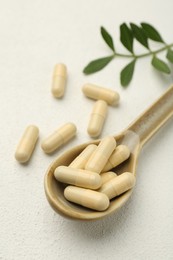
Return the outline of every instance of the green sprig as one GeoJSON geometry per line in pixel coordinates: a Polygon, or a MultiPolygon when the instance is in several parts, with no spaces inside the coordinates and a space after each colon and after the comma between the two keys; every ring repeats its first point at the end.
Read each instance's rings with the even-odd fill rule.
{"type": "Polygon", "coordinates": [[[122,58],[130,58],[131,60],[122,70],[120,74],[120,78],[121,84],[124,87],[128,86],[132,79],[134,73],[136,61],[141,58],[151,56],[151,64],[154,68],[160,72],[165,73],[170,75],[171,71],[168,64],[157,56],[160,52],[166,51],[166,58],[169,62],[173,63],[173,51],[171,48],[173,47],[173,43],[169,44],[166,44],[159,32],[151,25],[143,22],[140,26],[130,22],[129,27],[126,23],[120,24],[120,40],[122,44],[129,52],[129,54],[120,53],[116,51],[113,39],[109,32],[103,27],[101,27],[100,31],[103,39],[108,46],[111,50],[113,52],[112,55],[97,59],[92,61],[84,68],[83,72],[88,75],[99,71],[107,65],[115,58],[121,57],[122,58]],[[134,51],[134,42],[135,40],[143,46],[149,51],[144,53],[137,55],[134,51]],[[149,41],[150,40],[158,42],[164,46],[155,51],[150,50],[149,41]]]}

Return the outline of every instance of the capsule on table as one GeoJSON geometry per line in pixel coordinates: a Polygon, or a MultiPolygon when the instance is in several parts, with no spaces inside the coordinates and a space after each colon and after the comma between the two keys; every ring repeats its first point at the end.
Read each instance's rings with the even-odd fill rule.
{"type": "Polygon", "coordinates": [[[129,172],[124,172],[124,173],[110,180],[104,184],[103,185],[99,190],[101,192],[107,195],[109,199],[111,199],[119,195],[132,188],[135,184],[135,178],[133,174],[129,172]]]}
{"type": "Polygon", "coordinates": [[[70,184],[81,187],[92,189],[98,189],[101,185],[101,179],[100,175],[94,172],[92,172],[80,169],[76,169],[65,166],[60,166],[55,169],[54,175],[57,180],[64,183],[70,184]]]}
{"type": "Polygon", "coordinates": [[[101,179],[102,183],[102,185],[109,181],[110,180],[116,177],[118,175],[114,172],[110,171],[108,172],[104,172],[100,174],[101,179]]]}
{"type": "Polygon", "coordinates": [[[60,63],[61,64],[56,64],[54,68],[53,76],[52,81],[52,86],[51,90],[54,97],[59,98],[63,96],[64,95],[66,82],[67,76],[67,70],[65,65],[60,63]]]}
{"type": "Polygon", "coordinates": [[[91,171],[98,173],[100,173],[106,164],[109,158],[116,146],[116,142],[114,137],[110,136],[103,138],[100,142],[96,149],[86,164],[85,169],[91,171]]]}
{"type": "Polygon", "coordinates": [[[66,143],[75,136],[76,132],[76,126],[72,123],[67,123],[58,129],[53,133],[49,136],[43,140],[41,146],[45,153],[50,153],[54,151],[60,147],[62,145],[66,143]]]}
{"type": "Polygon", "coordinates": [[[118,145],[115,150],[112,154],[108,160],[108,161],[103,169],[103,172],[108,171],[113,168],[117,166],[129,158],[130,154],[130,148],[129,150],[128,146],[124,145],[118,145]]]}
{"type": "Polygon", "coordinates": [[[97,100],[95,104],[92,112],[90,118],[87,131],[88,131],[88,134],[92,137],[98,137],[100,134],[102,130],[105,120],[107,112],[107,104],[106,102],[102,100],[97,100]]]}
{"type": "Polygon", "coordinates": [[[71,186],[67,186],[64,191],[64,195],[67,200],[83,206],[85,207],[99,211],[103,211],[107,209],[108,208],[110,203],[108,198],[105,194],[95,191],[77,187],[71,186]]]}
{"type": "Polygon", "coordinates": [[[70,163],[69,167],[74,168],[80,169],[84,169],[85,166],[88,160],[95,150],[97,146],[93,144],[90,144],[70,163]]]}
{"type": "Polygon", "coordinates": [[[35,126],[33,125],[31,125],[27,127],[18,145],[16,150],[15,155],[16,160],[20,162],[20,163],[24,163],[28,161],[29,161],[30,158],[34,150],[38,137],[39,133],[39,129],[35,126]]]}
{"type": "Polygon", "coordinates": [[[118,93],[117,92],[110,89],[99,86],[93,84],[89,84],[89,83],[83,86],[82,90],[85,95],[86,96],[93,99],[98,100],[104,100],[106,102],[110,105],[114,105],[118,104],[120,98],[118,93]]]}

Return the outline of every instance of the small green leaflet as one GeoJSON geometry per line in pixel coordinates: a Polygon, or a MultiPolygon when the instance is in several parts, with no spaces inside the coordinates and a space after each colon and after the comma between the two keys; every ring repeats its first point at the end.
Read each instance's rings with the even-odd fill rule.
{"type": "Polygon", "coordinates": [[[120,76],[121,84],[124,88],[125,87],[129,84],[132,79],[134,71],[135,63],[136,63],[136,59],[135,59],[127,65],[121,72],[120,76]]]}
{"type": "Polygon", "coordinates": [[[113,55],[111,56],[110,56],[102,58],[92,61],[84,68],[83,72],[88,75],[89,74],[91,74],[100,70],[106,66],[114,57],[114,55],[113,55]]]}
{"type": "Polygon", "coordinates": [[[142,30],[144,29],[138,26],[133,23],[130,23],[131,28],[134,36],[138,42],[139,42],[145,47],[148,49],[149,49],[147,36],[144,30],[142,30]]]}
{"type": "Polygon", "coordinates": [[[101,27],[101,34],[104,40],[107,44],[113,51],[114,53],[115,51],[113,40],[111,36],[106,30],[104,27],[101,27]]]}
{"type": "Polygon", "coordinates": [[[143,28],[146,33],[147,37],[155,41],[164,43],[164,42],[160,34],[159,33],[154,27],[147,23],[141,23],[142,28],[143,28]]]}
{"type": "Polygon", "coordinates": [[[123,23],[120,27],[120,38],[121,42],[124,46],[126,48],[132,53],[133,53],[133,35],[131,29],[125,24],[127,23],[123,23]]]}
{"type": "Polygon", "coordinates": [[[168,49],[166,57],[172,64],[173,62],[173,50],[169,49],[168,49]]]}
{"type": "Polygon", "coordinates": [[[170,72],[170,69],[166,63],[155,56],[153,56],[152,62],[151,62],[154,68],[164,73],[169,74],[170,74],[171,70],[170,72]]]}

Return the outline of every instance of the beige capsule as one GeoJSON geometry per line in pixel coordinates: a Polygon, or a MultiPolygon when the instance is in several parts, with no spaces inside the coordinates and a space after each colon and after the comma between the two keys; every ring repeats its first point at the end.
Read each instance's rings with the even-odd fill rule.
{"type": "Polygon", "coordinates": [[[92,112],[90,118],[87,130],[88,134],[92,137],[97,137],[99,136],[101,132],[105,121],[108,108],[106,102],[102,100],[97,100],[95,104],[92,112]]]}
{"type": "Polygon", "coordinates": [[[118,93],[117,92],[110,89],[99,86],[93,84],[89,84],[89,83],[83,86],[82,90],[85,95],[86,96],[93,99],[98,100],[103,100],[109,104],[110,105],[116,105],[119,101],[120,98],[118,93]]]}
{"type": "Polygon", "coordinates": [[[77,187],[71,186],[67,186],[64,191],[64,195],[67,200],[83,206],[85,207],[99,211],[103,211],[107,209],[108,208],[110,203],[108,198],[105,194],[95,191],[77,187]]]}
{"type": "Polygon", "coordinates": [[[101,192],[107,195],[109,199],[111,199],[119,195],[132,188],[135,184],[135,178],[133,174],[129,172],[124,172],[124,173],[110,180],[104,184],[103,185],[99,190],[101,192]]]}
{"type": "Polygon", "coordinates": [[[55,169],[54,175],[57,180],[64,183],[70,184],[81,187],[92,189],[98,189],[101,185],[101,179],[100,175],[94,172],[92,172],[80,169],[76,169],[65,166],[60,166],[55,169]]]}
{"type": "Polygon", "coordinates": [[[38,137],[39,133],[39,129],[34,125],[29,125],[26,129],[18,145],[16,150],[15,155],[16,160],[20,162],[20,163],[24,163],[28,161],[29,161],[30,158],[34,150],[38,137]]]}
{"type": "Polygon", "coordinates": [[[114,172],[110,171],[109,172],[105,172],[100,174],[101,179],[102,183],[102,185],[106,183],[108,181],[116,177],[118,175],[114,172]]]}
{"type": "Polygon", "coordinates": [[[41,146],[45,153],[50,153],[54,151],[60,147],[62,145],[66,143],[75,136],[76,132],[76,126],[72,123],[67,123],[58,129],[53,133],[49,136],[43,140],[41,146]]]}
{"type": "Polygon", "coordinates": [[[64,95],[66,82],[67,76],[67,69],[65,65],[61,63],[55,65],[53,74],[52,83],[51,91],[54,97],[59,98],[60,98],[64,95]]]}
{"type": "Polygon", "coordinates": [[[106,136],[108,137],[103,138],[92,155],[89,159],[87,163],[86,164],[85,169],[91,171],[98,173],[100,173],[106,164],[109,158],[116,146],[116,142],[114,137],[110,136],[106,136]]]}
{"type": "Polygon", "coordinates": [[[95,150],[97,146],[98,145],[90,144],[70,163],[69,167],[74,168],[80,169],[84,169],[86,164],[88,160],[95,150]]]}
{"type": "Polygon", "coordinates": [[[108,161],[103,169],[103,172],[108,171],[113,168],[117,166],[123,162],[124,161],[128,159],[130,155],[130,148],[129,150],[128,146],[124,145],[118,145],[115,150],[112,154],[108,160],[108,161]]]}

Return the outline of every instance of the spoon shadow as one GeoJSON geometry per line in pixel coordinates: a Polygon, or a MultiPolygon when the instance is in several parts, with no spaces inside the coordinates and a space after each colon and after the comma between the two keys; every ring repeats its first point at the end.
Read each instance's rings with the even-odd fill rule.
{"type": "Polygon", "coordinates": [[[82,237],[80,236],[85,237],[86,240],[90,239],[99,240],[103,238],[105,241],[105,237],[110,237],[112,233],[117,234],[123,230],[126,226],[130,226],[131,218],[128,216],[132,216],[134,204],[135,204],[135,200],[131,199],[129,199],[125,206],[122,207],[120,211],[117,212],[117,214],[108,216],[105,218],[101,219],[96,222],[96,221],[73,222],[73,225],[71,225],[71,221],[67,221],[66,224],[68,227],[69,232],[73,232],[74,228],[78,238],[82,237]]]}

